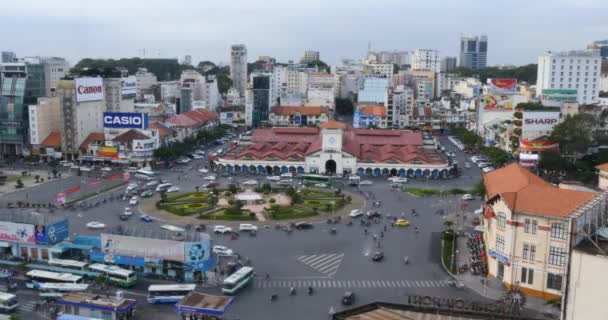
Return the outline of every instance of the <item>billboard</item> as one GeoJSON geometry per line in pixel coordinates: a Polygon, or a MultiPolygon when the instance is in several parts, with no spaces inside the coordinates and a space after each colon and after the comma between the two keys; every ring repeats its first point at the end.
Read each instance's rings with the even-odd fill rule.
{"type": "Polygon", "coordinates": [[[532,131],[551,131],[555,125],[559,124],[560,116],[560,112],[523,112],[522,129],[523,132],[532,131]]]}
{"type": "Polygon", "coordinates": [[[98,152],[98,157],[105,158],[118,158],[118,148],[116,147],[100,147],[99,151],[98,152]]]}
{"type": "Polygon", "coordinates": [[[142,238],[127,236],[101,233],[101,243],[102,251],[107,254],[113,254],[135,257],[143,257],[146,259],[157,259],[182,262],[185,262],[185,256],[184,243],[179,241],[155,239],[151,238],[142,238]]]}
{"type": "Polygon", "coordinates": [[[122,78],[122,97],[125,98],[133,98],[136,96],[137,88],[137,84],[136,77],[134,76],[128,76],[130,77],[126,77],[122,78]]]}
{"type": "Polygon", "coordinates": [[[104,99],[104,94],[102,78],[95,78],[90,77],[86,78],[75,78],[76,92],[76,101],[79,102],[96,101],[104,99]]]}
{"type": "Polygon", "coordinates": [[[516,91],[517,80],[515,79],[488,79],[489,91],[500,94],[514,94],[518,91],[516,91]]]}
{"type": "Polygon", "coordinates": [[[144,129],[148,128],[148,113],[126,113],[108,112],[104,112],[103,119],[104,128],[131,128],[144,129]]]}
{"type": "Polygon", "coordinates": [[[577,102],[577,89],[542,89],[541,101],[544,106],[549,106],[560,107],[562,103],[577,102]]]}
{"type": "Polygon", "coordinates": [[[555,142],[547,140],[531,140],[521,139],[519,148],[521,152],[534,152],[555,151],[559,151],[559,144],[555,142]]]}
{"type": "Polygon", "coordinates": [[[34,244],[36,243],[35,238],[34,225],[28,224],[17,223],[7,222],[2,222],[0,225],[0,241],[18,242],[22,242],[34,244]]]}
{"type": "Polygon", "coordinates": [[[361,117],[360,111],[355,111],[354,114],[353,121],[353,125],[355,128],[359,128],[360,127],[360,123],[361,117]]]}
{"type": "Polygon", "coordinates": [[[91,250],[89,256],[90,261],[98,262],[103,263],[109,264],[126,265],[130,266],[143,267],[145,264],[145,258],[137,256],[128,256],[97,251],[91,250]]]}
{"type": "Polygon", "coordinates": [[[210,250],[210,239],[206,239],[198,242],[189,242],[185,243],[186,262],[193,267],[196,271],[203,271],[207,270],[213,266],[211,259],[210,250]]]}
{"type": "Polygon", "coordinates": [[[513,101],[509,96],[503,95],[488,94],[488,95],[483,96],[482,105],[483,109],[487,111],[513,111],[513,101]]]}
{"type": "Polygon", "coordinates": [[[35,225],[35,239],[36,243],[43,244],[54,244],[61,241],[65,239],[69,236],[68,221],[66,219],[47,226],[43,225],[35,225]]]}
{"type": "Polygon", "coordinates": [[[133,151],[140,152],[147,151],[151,151],[155,149],[155,140],[150,138],[151,139],[136,139],[132,140],[133,151]]]}

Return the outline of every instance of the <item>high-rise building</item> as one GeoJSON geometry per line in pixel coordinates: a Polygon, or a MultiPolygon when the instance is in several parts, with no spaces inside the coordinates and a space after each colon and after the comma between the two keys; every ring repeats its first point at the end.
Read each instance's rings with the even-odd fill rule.
{"type": "Polygon", "coordinates": [[[135,75],[137,83],[136,94],[137,99],[142,99],[144,94],[148,93],[152,87],[158,83],[156,75],[150,72],[145,68],[139,68],[135,75]]]}
{"type": "Polygon", "coordinates": [[[134,112],[134,100],[136,93],[136,78],[132,76],[133,77],[121,78],[104,78],[103,81],[104,91],[106,107],[106,111],[111,112],[134,112]]]}
{"type": "Polygon", "coordinates": [[[487,59],[488,41],[487,36],[483,35],[481,36],[462,36],[460,40],[460,67],[468,68],[475,70],[486,68],[487,64],[487,59]]]}
{"type": "Polygon", "coordinates": [[[15,53],[14,52],[6,51],[2,51],[1,54],[1,63],[11,63],[16,62],[17,58],[15,53]]]}
{"type": "Polygon", "coordinates": [[[38,99],[37,103],[28,106],[29,110],[29,135],[30,143],[33,147],[38,145],[53,132],[60,132],[61,122],[61,117],[59,99],[58,97],[43,97],[38,99]]]}
{"type": "Polygon", "coordinates": [[[320,60],[320,55],[319,51],[306,50],[300,62],[303,64],[308,64],[312,62],[320,60]]]}
{"type": "Polygon", "coordinates": [[[437,50],[423,49],[417,49],[412,53],[411,60],[411,70],[426,70],[435,72],[439,72],[440,68],[439,52],[437,50]]]}
{"type": "Polygon", "coordinates": [[[0,158],[5,158],[9,156],[18,156],[22,155],[24,145],[27,135],[27,108],[24,103],[27,74],[26,64],[22,63],[2,63],[0,66],[0,158]]]}
{"type": "Polygon", "coordinates": [[[608,38],[607,40],[603,40],[595,41],[588,45],[587,49],[599,49],[601,58],[604,59],[608,59],[608,38]]]}
{"type": "Polygon", "coordinates": [[[256,127],[260,126],[261,123],[269,121],[268,120],[270,109],[274,104],[272,100],[273,83],[272,74],[262,73],[251,74],[251,82],[250,87],[247,91],[246,102],[246,125],[256,127]]]}
{"type": "Polygon", "coordinates": [[[445,73],[453,71],[456,67],[457,63],[457,58],[455,57],[445,57],[441,59],[440,70],[441,72],[445,72],[445,73]]]}
{"type": "Polygon", "coordinates": [[[69,69],[69,63],[63,58],[57,57],[53,57],[45,60],[44,65],[46,96],[54,96],[56,91],[58,81],[65,76],[69,69]]]}
{"type": "Polygon", "coordinates": [[[241,44],[231,45],[230,73],[230,77],[232,81],[232,85],[239,93],[240,97],[245,97],[247,86],[247,50],[245,45],[241,44]]]}
{"type": "Polygon", "coordinates": [[[589,104],[597,101],[599,94],[601,57],[599,49],[585,50],[562,52],[549,52],[539,57],[537,73],[536,93],[537,97],[542,96],[544,90],[548,89],[577,90],[577,102],[581,104],[589,104]]]}
{"type": "Polygon", "coordinates": [[[192,65],[192,59],[191,55],[185,55],[185,56],[183,64],[188,65],[192,65]]]}
{"type": "Polygon", "coordinates": [[[44,68],[44,64],[40,63],[40,61],[36,61],[36,63],[26,63],[27,80],[26,81],[26,88],[24,100],[25,105],[36,104],[38,98],[46,96],[46,85],[44,68]]]}

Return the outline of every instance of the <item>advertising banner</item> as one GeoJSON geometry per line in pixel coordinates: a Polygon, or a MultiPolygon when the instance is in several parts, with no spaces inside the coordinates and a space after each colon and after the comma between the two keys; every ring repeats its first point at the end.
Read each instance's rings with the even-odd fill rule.
{"type": "Polygon", "coordinates": [[[522,131],[526,132],[531,131],[551,131],[553,127],[559,123],[560,117],[560,111],[556,112],[523,112],[522,131]]]}
{"type": "Polygon", "coordinates": [[[133,147],[133,151],[139,152],[146,151],[151,151],[155,149],[155,140],[153,139],[134,139],[132,142],[133,147]]]}
{"type": "Polygon", "coordinates": [[[157,259],[182,262],[185,262],[185,256],[184,243],[179,241],[165,240],[146,238],[142,238],[127,236],[101,233],[101,239],[102,251],[107,254],[144,257],[146,259],[157,259]]]}
{"type": "Polygon", "coordinates": [[[118,148],[116,147],[101,147],[99,151],[98,152],[98,157],[107,158],[118,158],[118,148]]]}
{"type": "Polygon", "coordinates": [[[489,111],[513,111],[513,102],[509,96],[501,95],[496,95],[488,94],[483,97],[482,106],[484,110],[489,111]]]}
{"type": "Polygon", "coordinates": [[[48,226],[42,225],[36,225],[35,230],[35,239],[36,243],[41,244],[54,244],[63,240],[68,237],[69,233],[68,227],[68,223],[67,219],[55,223],[48,226]]]}
{"type": "Polygon", "coordinates": [[[93,78],[90,77],[86,78],[75,78],[76,92],[76,102],[98,101],[104,99],[104,94],[102,78],[93,78]]]}
{"type": "Polygon", "coordinates": [[[148,129],[148,113],[126,113],[108,112],[104,112],[103,119],[104,128],[127,128],[148,129]]]}
{"type": "Polygon", "coordinates": [[[17,223],[7,222],[2,222],[0,225],[0,241],[19,242],[29,243],[34,244],[36,243],[35,238],[34,225],[17,223]]]}
{"type": "Polygon", "coordinates": [[[61,193],[57,195],[57,203],[60,207],[61,206],[65,204],[65,194],[61,193]]]}
{"type": "Polygon", "coordinates": [[[132,256],[128,256],[109,253],[105,253],[100,251],[90,251],[89,258],[91,261],[109,264],[126,265],[130,266],[143,267],[145,263],[144,257],[132,256]]]}
{"type": "Polygon", "coordinates": [[[137,84],[136,77],[134,76],[128,76],[130,77],[126,77],[122,78],[122,97],[125,98],[133,98],[136,96],[137,88],[137,84]]]}
{"type": "Polygon", "coordinates": [[[361,117],[360,111],[355,111],[354,114],[353,121],[353,125],[355,128],[359,128],[360,127],[360,123],[361,117]]]}
{"type": "Polygon", "coordinates": [[[66,190],[65,193],[73,193],[77,192],[81,190],[81,186],[76,186],[66,190]]]}
{"type": "Polygon", "coordinates": [[[514,94],[518,91],[516,91],[517,80],[515,79],[488,79],[489,90],[492,92],[500,94],[514,94]]]}
{"type": "Polygon", "coordinates": [[[555,142],[547,140],[533,140],[533,141],[522,139],[520,142],[520,146],[519,148],[521,152],[532,152],[555,151],[559,151],[559,144],[555,142]]]}
{"type": "Polygon", "coordinates": [[[542,89],[541,101],[544,106],[560,107],[562,103],[577,102],[577,89],[542,89]]]}

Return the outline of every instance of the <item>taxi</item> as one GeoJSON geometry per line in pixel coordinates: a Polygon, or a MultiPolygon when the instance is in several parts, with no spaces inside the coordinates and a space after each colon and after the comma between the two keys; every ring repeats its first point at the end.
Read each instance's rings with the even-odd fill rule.
{"type": "Polygon", "coordinates": [[[398,226],[409,226],[410,224],[411,223],[407,220],[403,219],[398,219],[395,221],[395,225],[398,226]]]}

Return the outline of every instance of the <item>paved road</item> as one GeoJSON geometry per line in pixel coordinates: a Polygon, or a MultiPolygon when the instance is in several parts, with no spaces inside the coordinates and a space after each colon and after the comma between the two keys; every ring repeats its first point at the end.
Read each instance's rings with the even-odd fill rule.
{"type": "MultiPolygon", "coordinates": [[[[380,223],[367,227],[370,234],[364,235],[363,228],[356,223],[351,226],[346,225],[347,217],[338,226],[319,222],[313,230],[297,231],[290,234],[274,229],[261,229],[257,237],[242,236],[236,241],[222,235],[211,235],[214,243],[228,246],[252,261],[258,275],[270,273],[270,280],[256,279],[254,285],[239,294],[236,302],[229,311],[230,319],[267,319],[270,314],[275,319],[322,319],[327,316],[330,307],[340,310],[340,298],[346,290],[354,291],[357,296],[356,305],[378,300],[396,302],[403,301],[405,294],[426,294],[442,296],[454,296],[483,299],[471,291],[449,287],[446,282],[447,276],[439,264],[440,236],[445,217],[434,213],[441,208],[448,212],[459,209],[459,196],[419,198],[391,189],[385,178],[369,178],[374,184],[360,187],[367,198],[383,201],[383,206],[377,210],[384,214],[399,215],[403,212],[413,225],[405,228],[390,227],[388,219],[381,219],[380,223]],[[383,262],[372,262],[371,256],[375,250],[382,250],[386,256],[383,262]],[[311,296],[304,295],[303,288],[310,285],[316,288],[315,294],[311,296]],[[288,289],[291,285],[299,289],[297,296],[288,296],[288,289]],[[269,303],[269,295],[279,293],[278,301],[269,303]],[[380,238],[381,248],[377,248],[373,238],[374,233],[380,238]],[[403,256],[409,256],[410,262],[408,266],[403,265],[403,256]],[[418,218],[410,215],[413,208],[419,213],[418,218]],[[337,234],[329,234],[330,227],[337,228],[337,234]],[[414,225],[420,229],[419,233],[414,233],[414,225]],[[386,226],[387,230],[381,239],[380,235],[386,226]]],[[[90,209],[69,211],[61,210],[46,214],[69,218],[71,232],[81,234],[99,234],[98,230],[87,229],[85,224],[90,221],[101,221],[109,228],[120,225],[153,230],[158,228],[159,222],[146,223],[135,217],[124,223],[117,218],[128,202],[115,200],[90,209]]],[[[194,170],[205,165],[205,160],[196,160],[189,164],[181,166],[187,170],[186,174],[167,170],[161,171],[160,177],[174,183],[184,191],[194,190],[194,186],[202,183],[201,176],[194,170]]],[[[450,189],[455,188],[471,189],[479,180],[479,168],[465,169],[463,177],[451,180],[409,181],[408,186],[450,189]]],[[[165,319],[175,312],[171,306],[150,306],[142,300],[146,285],[156,281],[146,281],[126,293],[142,302],[141,314],[147,319],[165,319]]],[[[53,201],[58,189],[73,184],[73,180],[63,180],[3,196],[0,201],[7,199],[19,199],[26,192],[44,201],[53,201]]],[[[472,210],[480,205],[479,201],[471,201],[468,208],[472,210]]],[[[457,152],[459,164],[464,164],[464,154],[457,152]]],[[[205,292],[219,294],[219,288],[208,288],[205,292]]],[[[231,180],[243,181],[252,177],[241,176],[231,180]]],[[[351,187],[344,187],[346,191],[359,192],[351,187]]],[[[220,178],[221,183],[228,183],[228,178],[220,178]]],[[[442,138],[451,149],[457,149],[442,138]]],[[[364,210],[371,209],[369,200],[364,210]]],[[[117,195],[122,189],[114,191],[117,195]]]]}

